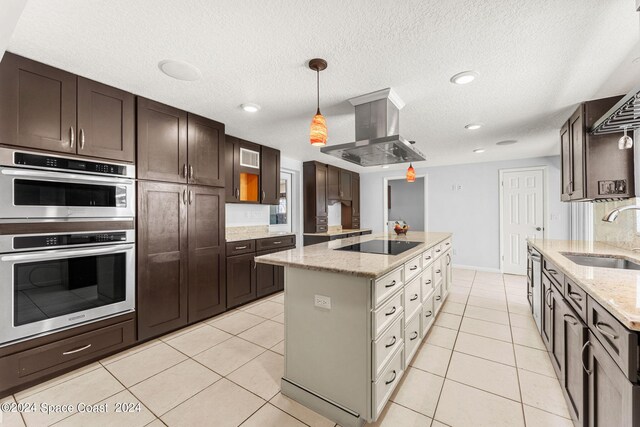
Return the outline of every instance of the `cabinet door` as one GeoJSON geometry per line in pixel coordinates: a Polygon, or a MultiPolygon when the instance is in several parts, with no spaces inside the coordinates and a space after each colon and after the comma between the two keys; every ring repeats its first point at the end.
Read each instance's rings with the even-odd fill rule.
{"type": "Polygon", "coordinates": [[[137,166],[138,178],[143,179],[156,180],[181,183],[186,183],[187,177],[187,112],[146,99],[138,97],[137,106],[137,166]]]}
{"type": "MultiPolygon", "coordinates": [[[[278,290],[276,272],[276,266],[272,265],[259,263],[256,267],[257,297],[261,297],[275,292],[278,290]]],[[[280,250],[275,250],[271,251],[264,251],[257,253],[258,256],[277,252],[280,250]]]]}
{"type": "Polygon", "coordinates": [[[568,305],[564,304],[562,307],[562,322],[561,326],[562,344],[564,349],[563,372],[561,383],[563,385],[569,411],[575,425],[584,425],[587,418],[586,413],[587,408],[586,399],[587,375],[583,368],[582,350],[588,336],[588,328],[568,305]]]}
{"type": "Polygon", "coordinates": [[[275,273],[276,287],[276,291],[282,291],[284,290],[285,282],[285,268],[282,266],[275,266],[275,273]]]}
{"type": "Polygon", "coordinates": [[[75,153],[77,137],[76,118],[76,75],[18,56],[6,51],[0,65],[0,140],[3,144],[66,153],[75,153]]]}
{"type": "Polygon", "coordinates": [[[256,299],[256,271],[254,259],[255,255],[253,252],[249,254],[227,257],[226,276],[227,308],[232,308],[256,299]]]}
{"type": "Polygon", "coordinates": [[[135,123],[134,96],[130,93],[78,76],[77,97],[78,154],[126,162],[134,162],[134,133],[135,123]]]}
{"type": "Polygon", "coordinates": [[[239,202],[239,176],[238,172],[239,162],[239,148],[238,139],[232,136],[226,135],[225,138],[225,150],[224,154],[225,172],[225,201],[229,203],[239,202]]]}
{"type": "Polygon", "coordinates": [[[316,172],[315,176],[316,186],[316,211],[315,213],[316,217],[328,217],[328,168],[325,166],[316,165],[316,172]]]}
{"type": "Polygon", "coordinates": [[[239,140],[239,161],[237,165],[239,178],[239,202],[256,204],[260,202],[261,198],[260,189],[261,191],[260,178],[260,165],[261,149],[260,145],[244,140],[239,140]]]}
{"type": "Polygon", "coordinates": [[[561,150],[561,165],[562,169],[561,174],[561,201],[568,201],[571,199],[572,185],[572,159],[571,144],[569,128],[569,120],[562,127],[560,132],[561,150]]]}
{"type": "Polygon", "coordinates": [[[279,203],[280,186],[280,151],[266,146],[261,146],[261,178],[260,180],[262,189],[261,196],[261,203],[276,205],[279,203]]]}
{"type": "Polygon", "coordinates": [[[225,263],[224,211],[224,189],[216,188],[197,186],[188,186],[188,218],[189,274],[188,279],[189,323],[200,320],[225,311],[226,307],[225,263]]]}
{"type": "Polygon", "coordinates": [[[542,276],[542,307],[541,330],[542,339],[548,351],[551,351],[553,320],[552,305],[550,302],[550,294],[552,287],[550,280],[544,273],[542,276]]]}
{"type": "Polygon", "coordinates": [[[570,193],[571,200],[582,199],[585,197],[585,165],[586,161],[585,154],[585,141],[583,105],[581,105],[579,109],[573,114],[569,121],[569,133],[571,142],[572,160],[572,190],[570,193]]]}
{"type": "Polygon", "coordinates": [[[351,201],[352,199],[352,175],[350,171],[340,169],[340,200],[351,201]]]}
{"type": "Polygon", "coordinates": [[[137,296],[138,338],[142,340],[163,334],[187,324],[187,262],[188,252],[187,221],[187,185],[147,182],[140,181],[138,185],[138,237],[137,241],[138,263],[137,271],[138,279],[137,296]]]}
{"type": "Polygon", "coordinates": [[[566,303],[560,293],[552,286],[548,298],[548,303],[551,305],[550,310],[551,318],[550,353],[552,364],[558,378],[562,379],[564,372],[564,351],[562,329],[564,320],[563,317],[564,312],[563,308],[566,303]]]}
{"type": "Polygon", "coordinates": [[[329,165],[327,172],[327,195],[328,201],[341,201],[340,174],[340,169],[336,167],[329,165]]]}
{"type": "Polygon", "coordinates": [[[225,128],[224,124],[189,113],[188,116],[188,182],[192,184],[223,187],[225,186],[225,158],[224,154],[225,144],[224,132],[225,128]]]}
{"type": "Polygon", "coordinates": [[[352,216],[360,217],[360,179],[358,174],[352,174],[352,216]]]}

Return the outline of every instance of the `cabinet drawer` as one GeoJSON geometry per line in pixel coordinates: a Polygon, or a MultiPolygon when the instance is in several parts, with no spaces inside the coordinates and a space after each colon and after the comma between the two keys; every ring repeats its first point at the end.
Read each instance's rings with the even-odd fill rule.
{"type": "Polygon", "coordinates": [[[375,383],[373,383],[373,393],[372,393],[374,413],[374,418],[378,417],[384,408],[387,402],[400,380],[404,372],[403,370],[404,354],[403,349],[399,349],[394,355],[392,360],[386,367],[383,372],[375,383]]]}
{"type": "Polygon", "coordinates": [[[399,268],[389,273],[381,278],[375,280],[374,289],[374,306],[377,307],[389,296],[395,292],[400,290],[403,284],[402,279],[402,267],[399,268]]]}
{"type": "Polygon", "coordinates": [[[289,235],[285,236],[263,239],[258,239],[256,242],[256,249],[259,251],[277,248],[281,248],[295,246],[295,235],[289,235]]]}
{"type": "Polygon", "coordinates": [[[315,230],[316,233],[326,233],[328,230],[328,226],[326,225],[316,225],[315,230]]]}
{"type": "Polygon", "coordinates": [[[569,279],[565,279],[565,298],[568,303],[577,313],[582,319],[585,323],[587,319],[587,296],[586,292],[569,279]]]}
{"type": "Polygon", "coordinates": [[[412,259],[404,264],[404,278],[406,284],[415,277],[421,272],[421,255],[412,259]]]}
{"type": "Polygon", "coordinates": [[[434,288],[433,281],[433,267],[429,266],[423,270],[421,278],[422,288],[421,293],[422,301],[425,301],[432,293],[434,288]]]}
{"type": "Polygon", "coordinates": [[[406,324],[404,336],[405,368],[409,365],[418,348],[421,341],[421,329],[420,325],[421,319],[421,313],[417,312],[406,324]]]}
{"type": "Polygon", "coordinates": [[[316,225],[328,225],[328,217],[316,217],[316,225]]]}
{"type": "Polygon", "coordinates": [[[422,339],[426,336],[428,331],[435,320],[434,301],[433,295],[427,299],[423,304],[421,314],[421,325],[422,339]]]}
{"type": "Polygon", "coordinates": [[[432,248],[422,253],[422,262],[423,268],[430,264],[433,260],[434,259],[433,254],[433,248],[432,248]]]}
{"type": "Polygon", "coordinates": [[[447,238],[441,245],[441,247],[443,251],[444,253],[452,247],[452,240],[451,238],[447,238]]]}
{"type": "Polygon", "coordinates": [[[256,251],[256,240],[244,240],[242,241],[230,242],[226,243],[226,255],[229,256],[244,254],[254,252],[256,251]]]}
{"type": "Polygon", "coordinates": [[[377,379],[397,349],[403,346],[403,325],[404,323],[402,318],[398,318],[378,339],[373,342],[373,361],[372,365],[373,371],[373,378],[377,379]]]}
{"type": "Polygon", "coordinates": [[[443,251],[443,245],[441,244],[437,244],[439,245],[436,245],[432,248],[433,252],[434,259],[436,259],[442,255],[443,251]]]}
{"type": "Polygon", "coordinates": [[[558,289],[564,295],[564,274],[552,263],[546,259],[543,259],[543,270],[551,280],[551,281],[558,289]]]}
{"type": "Polygon", "coordinates": [[[433,281],[435,287],[441,283],[442,283],[443,277],[442,264],[442,260],[443,259],[439,258],[434,261],[432,265],[433,271],[433,281]]]}
{"type": "Polygon", "coordinates": [[[587,298],[588,317],[587,323],[592,334],[596,336],[598,340],[603,346],[623,372],[631,381],[636,382],[639,376],[638,373],[639,367],[638,356],[638,338],[637,334],[627,329],[599,304],[590,297],[587,298]]]}
{"type": "Polygon", "coordinates": [[[437,285],[434,292],[433,301],[434,307],[434,311],[437,315],[443,302],[443,287],[441,282],[441,284],[437,285]]]}
{"type": "Polygon", "coordinates": [[[376,340],[387,327],[403,314],[403,300],[404,296],[402,292],[399,292],[378,309],[373,312],[373,329],[375,332],[374,336],[376,340]]]}
{"type": "Polygon", "coordinates": [[[420,308],[422,302],[421,299],[421,287],[422,283],[421,276],[418,276],[411,281],[408,285],[405,285],[404,294],[404,299],[405,319],[410,319],[408,318],[413,317],[420,308]]]}

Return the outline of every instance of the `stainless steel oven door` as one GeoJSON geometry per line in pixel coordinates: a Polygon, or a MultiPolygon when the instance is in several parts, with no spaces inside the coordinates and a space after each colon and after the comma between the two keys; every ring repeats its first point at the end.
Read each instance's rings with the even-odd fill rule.
{"type": "Polygon", "coordinates": [[[5,219],[36,218],[131,218],[135,216],[135,183],[133,179],[27,169],[0,167],[0,218],[5,219]]]}
{"type": "Polygon", "coordinates": [[[133,310],[135,306],[135,244],[113,244],[115,245],[5,254],[0,256],[0,346],[34,336],[53,332],[57,330],[104,317],[133,310]]]}

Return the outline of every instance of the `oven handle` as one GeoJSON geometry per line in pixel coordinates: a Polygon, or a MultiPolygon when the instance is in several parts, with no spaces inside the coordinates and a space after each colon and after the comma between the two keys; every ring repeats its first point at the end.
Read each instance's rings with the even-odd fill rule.
{"type": "Polygon", "coordinates": [[[111,247],[90,249],[58,250],[45,251],[38,253],[7,255],[0,257],[0,261],[4,262],[19,261],[32,261],[56,259],[67,257],[81,256],[98,255],[122,252],[134,248],[134,244],[119,244],[111,247]]]}
{"type": "Polygon", "coordinates": [[[116,184],[133,184],[135,181],[128,179],[124,179],[117,177],[105,177],[86,175],[75,174],[56,172],[46,172],[34,170],[25,170],[2,168],[1,173],[8,176],[43,178],[51,180],[69,180],[89,182],[96,182],[116,184]]]}

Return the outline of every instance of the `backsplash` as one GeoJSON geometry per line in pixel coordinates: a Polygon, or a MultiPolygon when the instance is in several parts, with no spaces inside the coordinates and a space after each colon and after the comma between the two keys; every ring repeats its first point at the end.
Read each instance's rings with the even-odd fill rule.
{"type": "Polygon", "coordinates": [[[342,203],[337,203],[328,206],[328,226],[336,226],[341,225],[342,221],[341,215],[342,215],[342,203]]]}
{"type": "Polygon", "coordinates": [[[230,203],[225,205],[225,223],[226,227],[253,226],[268,226],[270,222],[270,205],[250,204],[234,204],[230,203]]]}
{"type": "Polygon", "coordinates": [[[613,209],[628,205],[632,205],[640,203],[640,199],[635,198],[627,200],[594,204],[594,240],[605,242],[613,246],[629,249],[640,247],[640,235],[638,232],[638,226],[640,223],[640,211],[633,210],[620,213],[616,221],[609,223],[601,220],[605,215],[613,209]]]}

